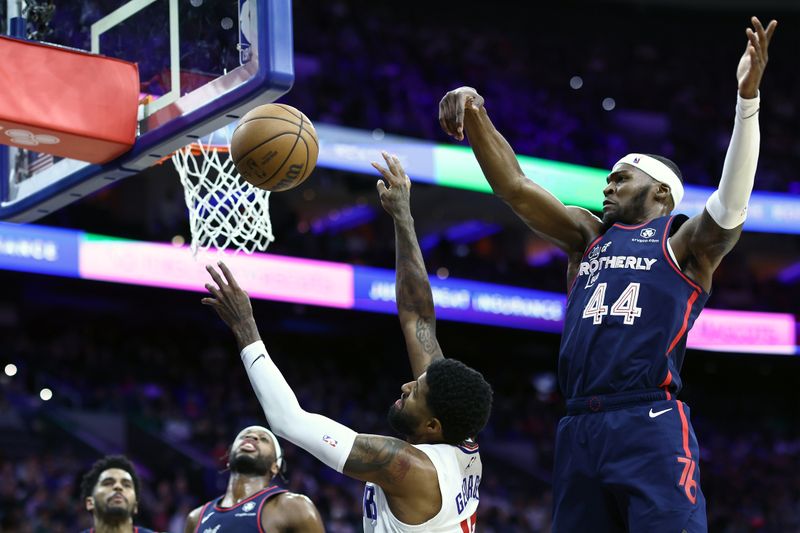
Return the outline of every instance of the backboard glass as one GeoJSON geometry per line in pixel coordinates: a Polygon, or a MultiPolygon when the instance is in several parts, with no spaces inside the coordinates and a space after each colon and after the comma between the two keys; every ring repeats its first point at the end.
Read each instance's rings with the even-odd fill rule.
{"type": "Polygon", "coordinates": [[[111,163],[99,165],[32,152],[23,148],[0,146],[0,220],[23,222],[35,220],[120,179],[135,175],[183,146],[235,121],[252,107],[274,101],[290,89],[294,79],[292,45],[291,0],[77,0],[73,2],[55,2],[55,9],[47,11],[47,0],[1,0],[7,3],[7,23],[3,26],[14,36],[81,49],[138,63],[140,79],[140,98],[138,131],[134,148],[111,163]],[[12,34],[24,30],[26,35],[12,34]]]}

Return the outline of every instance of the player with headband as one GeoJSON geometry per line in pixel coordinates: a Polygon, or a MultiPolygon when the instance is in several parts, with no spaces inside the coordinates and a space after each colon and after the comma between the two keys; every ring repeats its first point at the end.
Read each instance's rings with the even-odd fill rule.
{"type": "Polygon", "coordinates": [[[188,516],[185,526],[185,533],[212,531],[252,532],[269,531],[288,533],[323,533],[324,528],[320,515],[313,503],[306,496],[289,492],[273,483],[273,479],[284,471],[283,454],[279,441],[269,429],[261,426],[251,426],[240,431],[228,451],[228,465],[230,476],[225,494],[193,510],[188,516]]]}
{"type": "Polygon", "coordinates": [[[568,253],[568,301],[559,359],[559,384],[567,400],[567,416],[560,421],[557,434],[554,473],[554,532],[681,531],[690,533],[707,530],[704,498],[699,484],[698,449],[687,406],[675,398],[682,388],[679,373],[683,361],[687,334],[708,297],[714,271],[740,238],[753,185],[759,151],[759,88],[776,22],[772,20],[766,30],[755,16],[746,32],[748,43],[737,69],[738,92],[733,131],[718,189],[710,196],[703,212],[691,218],[670,215],[683,199],[682,175],[675,164],[664,157],[635,153],[618,160],[607,178],[601,219],[583,208],[567,206],[523,174],[511,147],[491,123],[482,97],[469,86],[450,91],[440,102],[440,122],[445,132],[461,141],[466,136],[491,188],[533,230],[568,253]]]}

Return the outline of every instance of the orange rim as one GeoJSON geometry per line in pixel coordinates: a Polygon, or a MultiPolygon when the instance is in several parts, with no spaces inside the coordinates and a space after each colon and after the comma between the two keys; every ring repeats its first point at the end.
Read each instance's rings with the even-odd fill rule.
{"type": "MultiPolygon", "coordinates": [[[[200,148],[200,143],[195,142],[188,145],[193,156],[199,156],[203,154],[200,148]]],[[[160,165],[167,161],[171,159],[174,154],[182,150],[187,147],[183,147],[166,156],[165,156],[158,160],[155,164],[160,165]]],[[[228,146],[214,145],[210,147],[215,149],[219,152],[223,152],[225,153],[229,152],[228,146]]]]}

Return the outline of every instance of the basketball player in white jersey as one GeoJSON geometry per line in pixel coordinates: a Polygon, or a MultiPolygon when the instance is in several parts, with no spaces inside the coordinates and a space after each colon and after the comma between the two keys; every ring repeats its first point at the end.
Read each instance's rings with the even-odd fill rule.
{"type": "Polygon", "coordinates": [[[224,277],[209,265],[208,270],[215,284],[205,284],[212,297],[203,298],[203,304],[212,306],[233,331],[249,378],[273,431],[309,452],[329,466],[351,477],[367,482],[364,495],[364,530],[370,532],[473,533],[475,529],[482,467],[477,445],[473,440],[486,424],[491,408],[492,390],[481,374],[456,360],[444,358],[435,335],[435,320],[432,293],[414,230],[410,209],[410,181],[396,157],[384,154],[388,169],[372,163],[389,184],[379,181],[377,185],[382,205],[394,219],[397,255],[396,294],[399,315],[415,380],[401,386],[402,394],[389,409],[389,421],[405,440],[385,436],[360,434],[326,417],[304,411],[299,405],[295,395],[271,359],[258,332],[249,299],[224,263],[218,263],[224,277]]]}

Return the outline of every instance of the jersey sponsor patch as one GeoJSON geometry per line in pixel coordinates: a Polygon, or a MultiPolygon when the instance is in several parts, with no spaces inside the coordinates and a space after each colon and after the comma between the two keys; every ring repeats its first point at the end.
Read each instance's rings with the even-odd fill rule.
{"type": "Polygon", "coordinates": [[[638,236],[634,234],[631,240],[638,243],[660,243],[659,239],[655,238],[657,231],[655,228],[648,227],[643,229],[639,232],[638,236]]]}

